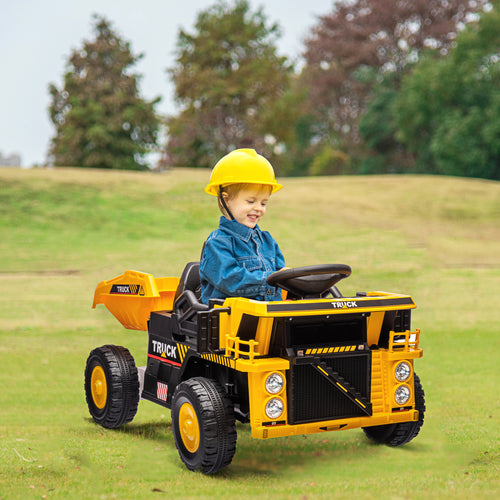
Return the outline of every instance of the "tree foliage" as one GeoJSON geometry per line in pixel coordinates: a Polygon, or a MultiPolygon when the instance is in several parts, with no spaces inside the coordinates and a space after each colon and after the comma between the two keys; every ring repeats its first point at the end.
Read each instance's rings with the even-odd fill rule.
{"type": "Polygon", "coordinates": [[[397,102],[400,82],[398,76],[393,74],[387,74],[373,89],[366,105],[366,110],[360,120],[359,127],[360,135],[368,150],[359,161],[359,173],[375,174],[380,173],[399,173],[406,172],[412,169],[414,165],[414,157],[398,137],[397,102]]]}
{"type": "Polygon", "coordinates": [[[366,101],[374,86],[387,74],[402,75],[408,66],[417,60],[422,50],[432,47],[445,55],[454,44],[457,31],[466,21],[471,12],[477,11],[484,2],[467,0],[341,0],[335,3],[331,14],[322,16],[306,42],[304,77],[310,90],[311,107],[317,110],[318,131],[326,136],[335,132],[352,151],[360,141],[358,129],[359,121],[366,109],[366,101]]]}
{"type": "Polygon", "coordinates": [[[141,56],[134,56],[131,52],[129,43],[124,41],[113,31],[109,22],[102,17],[94,16],[95,39],[84,42],[82,47],[73,51],[67,64],[63,88],[59,89],[52,83],[49,88],[52,100],[49,109],[50,117],[56,128],[56,136],[52,139],[49,154],[49,163],[59,166],[69,166],[126,169],[145,169],[144,155],[155,148],[159,122],[153,107],[160,99],[148,102],[139,97],[137,85],[139,76],[128,71],[141,56]]]}
{"type": "Polygon", "coordinates": [[[470,25],[459,35],[456,45],[447,58],[437,60],[431,57],[424,60],[403,81],[401,90],[396,100],[396,112],[399,137],[416,157],[418,170],[435,172],[441,174],[500,179],[500,11],[494,10],[482,15],[478,22],[470,25]]]}
{"type": "Polygon", "coordinates": [[[168,119],[169,139],[167,146],[173,165],[210,166],[220,157],[236,147],[254,147],[269,158],[273,157],[275,146],[285,132],[281,129],[282,125],[273,120],[272,108],[288,87],[290,68],[285,58],[277,55],[276,41],[280,35],[278,24],[268,25],[262,10],[251,12],[247,0],[238,0],[233,5],[220,1],[199,14],[192,34],[181,29],[178,35],[175,66],[169,71],[175,87],[175,97],[181,108],[181,113],[168,119]]]}

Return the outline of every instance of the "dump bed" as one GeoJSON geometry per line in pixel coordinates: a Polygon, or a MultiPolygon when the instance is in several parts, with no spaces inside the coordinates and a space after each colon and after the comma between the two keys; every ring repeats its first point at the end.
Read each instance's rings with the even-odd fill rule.
{"type": "Polygon", "coordinates": [[[169,310],[173,309],[173,303],[176,290],[179,283],[179,278],[173,277],[155,278],[150,274],[130,270],[112,279],[100,282],[97,286],[94,294],[93,309],[98,304],[104,304],[109,311],[116,317],[125,328],[129,329],[147,331],[147,322],[152,311],[169,310]]]}

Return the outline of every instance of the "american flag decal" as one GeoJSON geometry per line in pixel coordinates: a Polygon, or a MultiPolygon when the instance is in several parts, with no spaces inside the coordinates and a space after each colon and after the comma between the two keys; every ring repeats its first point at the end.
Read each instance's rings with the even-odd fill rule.
{"type": "Polygon", "coordinates": [[[157,399],[165,401],[167,400],[168,389],[168,385],[160,382],[157,382],[157,399]]]}

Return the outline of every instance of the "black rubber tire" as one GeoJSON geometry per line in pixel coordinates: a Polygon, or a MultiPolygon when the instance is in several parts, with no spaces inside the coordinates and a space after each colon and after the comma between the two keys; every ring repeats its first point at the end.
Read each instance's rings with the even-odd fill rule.
{"type": "Polygon", "coordinates": [[[367,427],[363,429],[367,437],[373,441],[380,444],[385,444],[394,447],[400,446],[409,442],[417,436],[424,422],[425,406],[425,395],[419,378],[415,373],[414,377],[415,393],[415,407],[419,412],[419,419],[415,421],[377,426],[367,427]]]}
{"type": "Polygon", "coordinates": [[[96,423],[106,428],[117,428],[132,421],[136,414],[140,397],[138,372],[133,358],[128,349],[120,346],[106,345],[92,350],[88,357],[85,370],[85,389],[86,399],[90,414],[96,423]],[[105,393],[100,402],[98,395],[93,394],[92,381],[92,374],[96,371],[101,374],[101,382],[105,383],[105,393]]]}
{"type": "Polygon", "coordinates": [[[220,384],[212,380],[201,377],[195,377],[179,384],[173,396],[171,412],[175,443],[181,459],[189,470],[200,470],[206,474],[211,474],[216,472],[230,464],[236,450],[236,443],[237,437],[233,404],[220,384]],[[196,449],[189,451],[183,441],[181,428],[183,419],[178,417],[182,407],[186,402],[195,412],[198,422],[197,432],[199,440],[199,444],[196,449]]]}

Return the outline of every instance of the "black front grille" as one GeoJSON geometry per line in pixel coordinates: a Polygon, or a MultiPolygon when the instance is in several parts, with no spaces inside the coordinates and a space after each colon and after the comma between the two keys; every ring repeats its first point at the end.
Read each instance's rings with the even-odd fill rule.
{"type": "MultiPolygon", "coordinates": [[[[325,420],[363,416],[367,414],[347,396],[344,391],[310,364],[301,364],[292,365],[289,389],[289,420],[291,424],[295,424],[325,420]]],[[[366,400],[370,400],[370,351],[361,353],[336,355],[332,357],[321,357],[321,362],[325,364],[333,371],[337,373],[366,400]]]]}

